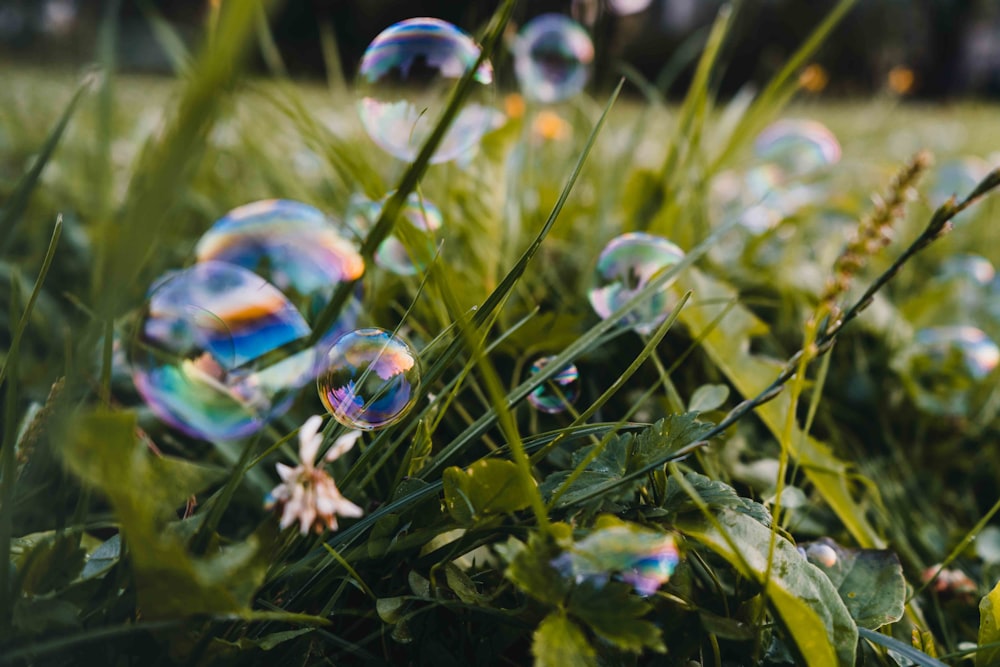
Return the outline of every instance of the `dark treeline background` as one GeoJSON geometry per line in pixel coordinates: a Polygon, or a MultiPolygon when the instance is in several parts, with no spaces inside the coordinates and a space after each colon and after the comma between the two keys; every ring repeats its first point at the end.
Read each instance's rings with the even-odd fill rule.
{"type": "MultiPolygon", "coordinates": [[[[914,72],[913,94],[922,98],[946,99],[961,96],[1000,96],[1000,0],[861,0],[816,58],[829,74],[828,94],[867,95],[885,88],[888,73],[894,68],[906,67],[914,72]]],[[[598,50],[597,86],[617,78],[621,61],[630,64],[653,79],[678,49],[703,37],[723,1],[719,0],[530,0],[519,3],[516,24],[548,11],[571,13],[590,27],[598,50]],[[646,5],[636,13],[621,12],[646,5]]],[[[366,45],[382,29],[395,21],[421,15],[441,17],[471,32],[481,28],[497,5],[496,0],[285,0],[273,13],[270,23],[283,58],[293,77],[323,77],[320,25],[329,25],[335,35],[345,75],[349,78],[366,45]]],[[[84,62],[93,57],[98,27],[110,4],[107,0],[0,0],[0,59],[7,62],[69,64],[84,62]]],[[[721,84],[723,93],[730,93],[748,81],[765,81],[833,6],[836,0],[744,0],[739,6],[736,34],[728,55],[728,68],[721,84]]],[[[150,29],[146,13],[151,8],[168,20],[187,42],[195,47],[211,4],[210,0],[125,0],[120,3],[119,60],[125,70],[169,72],[169,62],[150,29]]],[[[682,75],[670,92],[681,94],[687,81],[682,75]]],[[[262,59],[258,57],[255,66],[264,71],[262,59]]]]}

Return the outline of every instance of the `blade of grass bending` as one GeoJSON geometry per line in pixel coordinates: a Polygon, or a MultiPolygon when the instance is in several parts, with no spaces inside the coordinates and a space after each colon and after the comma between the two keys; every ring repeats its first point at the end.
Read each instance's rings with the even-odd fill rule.
{"type": "Polygon", "coordinates": [[[932,657],[908,644],[892,637],[858,625],[858,632],[860,637],[880,646],[887,648],[911,660],[920,667],[949,667],[938,659],[932,657]]]}
{"type": "MultiPolygon", "coordinates": [[[[10,346],[10,350],[0,370],[0,387],[2,387],[7,374],[8,362],[16,356],[19,345],[31,316],[35,305],[54,258],[63,227],[62,216],[58,215],[56,220],[47,250],[31,293],[24,310],[21,314],[13,334],[10,346]]],[[[11,292],[13,302],[19,292],[15,287],[12,279],[11,292]]]]}
{"type": "Polygon", "coordinates": [[[51,158],[82,97],[94,83],[95,77],[91,76],[85,79],[75,92],[56,125],[50,133],[30,168],[19,180],[0,214],[0,256],[2,256],[21,221],[31,195],[34,190],[45,167],[51,158]]]}
{"type": "Polygon", "coordinates": [[[733,153],[740,148],[746,139],[760,131],[773,116],[775,112],[787,104],[797,89],[797,81],[790,80],[796,73],[816,51],[823,42],[857,2],[857,0],[840,0],[837,4],[797,50],[756,99],[717,156],[711,160],[708,173],[714,173],[731,158],[733,153]]]}
{"type": "MultiPolygon", "coordinates": [[[[379,246],[390,233],[407,198],[421,180],[437,148],[456,117],[466,97],[471,93],[478,68],[491,56],[511,16],[516,0],[506,0],[493,16],[492,25],[486,34],[477,61],[465,72],[452,92],[451,96],[434,129],[396,187],[394,194],[383,205],[378,219],[362,245],[360,252],[366,260],[370,259],[379,246]]],[[[313,331],[305,345],[313,346],[337,318],[353,289],[354,282],[345,283],[338,286],[330,301],[317,317],[313,325],[313,331]]]]}

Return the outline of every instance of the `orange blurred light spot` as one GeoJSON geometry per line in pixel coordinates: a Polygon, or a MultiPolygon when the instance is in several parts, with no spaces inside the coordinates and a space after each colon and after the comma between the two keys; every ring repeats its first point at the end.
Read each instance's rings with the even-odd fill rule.
{"type": "Polygon", "coordinates": [[[814,63],[806,67],[801,73],[799,77],[799,84],[805,90],[811,93],[818,93],[825,89],[829,81],[829,75],[823,66],[814,63]]]}
{"type": "Polygon", "coordinates": [[[915,75],[912,69],[904,66],[896,66],[891,69],[888,74],[888,86],[895,94],[904,95],[911,91],[915,82],[915,75]]]}
{"type": "Polygon", "coordinates": [[[549,110],[544,110],[537,115],[532,126],[533,132],[536,136],[546,140],[562,140],[567,138],[570,133],[570,128],[569,123],[556,113],[549,110]]]}
{"type": "Polygon", "coordinates": [[[511,119],[515,119],[523,117],[526,107],[523,97],[517,93],[509,93],[504,99],[504,107],[506,115],[511,119]]]}

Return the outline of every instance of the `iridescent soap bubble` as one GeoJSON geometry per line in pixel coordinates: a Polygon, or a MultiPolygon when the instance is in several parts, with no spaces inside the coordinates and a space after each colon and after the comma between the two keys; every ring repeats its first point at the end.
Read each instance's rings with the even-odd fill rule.
{"type": "MultiPolygon", "coordinates": [[[[426,269],[426,260],[435,255],[435,246],[432,239],[433,233],[443,225],[443,217],[441,211],[433,202],[413,191],[407,198],[400,211],[401,220],[397,220],[396,225],[409,224],[417,234],[413,235],[422,242],[423,246],[414,258],[397,235],[390,235],[380,244],[374,255],[374,261],[380,267],[398,275],[414,275],[426,269]]],[[[391,192],[380,200],[355,199],[350,205],[348,214],[351,228],[355,230],[359,237],[364,237],[376,223],[386,202],[395,193],[391,192]]]]}
{"type": "MultiPolygon", "coordinates": [[[[952,196],[956,196],[956,202],[960,201],[970,193],[985,178],[989,171],[989,165],[983,159],[973,156],[968,156],[942,162],[933,172],[929,196],[931,205],[936,208],[942,205],[952,196]]],[[[975,215],[975,208],[970,208],[955,216],[954,220],[957,224],[966,221],[975,215]]]]}
{"type": "Polygon", "coordinates": [[[825,126],[817,121],[784,119],[777,121],[769,126],[758,135],[754,143],[754,154],[762,161],[777,165],[783,170],[789,178],[796,178],[808,175],[838,162],[841,156],[841,147],[835,135],[825,126]]]}
{"type": "MultiPolygon", "coordinates": [[[[684,257],[684,252],[677,246],[664,238],[641,232],[630,232],[617,237],[608,243],[598,258],[597,268],[598,286],[589,292],[589,300],[595,311],[602,319],[606,319],[647,285],[653,277],[677,263],[684,257]]],[[[670,280],[624,317],[623,323],[634,328],[640,334],[649,334],[666,318],[675,303],[669,291],[670,280]]]]}
{"type": "Polygon", "coordinates": [[[1000,360],[1000,347],[980,329],[970,326],[937,326],[919,330],[914,336],[911,346],[903,352],[899,367],[908,390],[917,406],[929,414],[955,417],[968,416],[974,405],[976,394],[988,376],[994,372],[1000,360]]]}
{"type": "Polygon", "coordinates": [[[418,357],[406,341],[388,331],[378,328],[363,328],[346,334],[336,341],[327,354],[324,369],[317,378],[317,388],[323,404],[333,417],[349,428],[371,430],[390,425],[402,418],[413,406],[420,380],[421,369],[418,357]]]}
{"type": "MultiPolygon", "coordinates": [[[[535,388],[528,396],[529,403],[540,411],[552,414],[560,413],[566,410],[578,397],[580,393],[579,371],[574,364],[567,364],[543,384],[535,388]]],[[[554,356],[546,356],[536,359],[532,364],[530,370],[531,375],[537,375],[551,362],[554,356]]]]}
{"type": "Polygon", "coordinates": [[[525,97],[544,103],[558,102],[574,96],[581,92],[589,79],[591,65],[594,58],[594,46],[586,30],[578,22],[559,14],[543,14],[527,22],[520,32],[512,48],[515,71],[522,93],[525,97]]]}
{"type": "MultiPolygon", "coordinates": [[[[214,223],[198,242],[195,252],[198,261],[221,261],[241,266],[257,273],[276,286],[300,306],[309,317],[317,316],[339,283],[358,280],[365,271],[364,262],[353,242],[342,237],[332,222],[318,209],[297,201],[274,199],[254,202],[234,209],[214,223]]],[[[329,343],[355,327],[360,308],[356,298],[352,298],[342,311],[340,317],[323,336],[323,341],[329,343]]]]}
{"type": "Polygon", "coordinates": [[[224,440],[245,437],[259,430],[268,420],[286,410],[295,391],[309,381],[315,357],[311,349],[264,367],[259,363],[264,354],[309,334],[309,328],[302,316],[276,287],[241,266],[208,260],[181,271],[170,272],[153,285],[131,349],[133,378],[136,388],[157,418],[190,435],[211,440],[224,440]]]}
{"type": "Polygon", "coordinates": [[[679,552],[674,539],[671,535],[637,528],[633,526],[614,526],[597,530],[575,544],[570,551],[565,552],[551,562],[552,566],[562,574],[573,577],[578,584],[588,580],[605,581],[612,574],[634,587],[637,593],[643,596],[651,595],[672,576],[679,561],[679,552]]]}
{"type": "MultiPolygon", "coordinates": [[[[432,18],[413,18],[392,25],[377,36],[365,50],[357,78],[359,114],[366,131],[376,144],[397,158],[412,162],[434,127],[447,102],[450,91],[467,70],[474,66],[480,55],[480,49],[468,35],[450,23],[432,18]]],[[[497,112],[489,107],[493,94],[493,66],[486,60],[475,73],[472,93],[442,139],[430,161],[438,164],[458,158],[477,145],[484,134],[495,127],[498,121],[497,112]]]]}

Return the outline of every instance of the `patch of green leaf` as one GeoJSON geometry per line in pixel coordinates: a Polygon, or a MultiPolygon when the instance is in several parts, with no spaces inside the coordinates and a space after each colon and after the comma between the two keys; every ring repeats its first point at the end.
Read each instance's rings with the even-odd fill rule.
{"type": "Polygon", "coordinates": [[[540,623],[533,636],[531,648],[535,667],[565,667],[569,665],[584,667],[597,667],[597,656],[582,630],[562,611],[554,611],[540,623]]]}
{"type": "Polygon", "coordinates": [[[534,489],[527,486],[532,483],[524,477],[513,462],[502,459],[481,459],[464,470],[457,467],[448,467],[442,475],[445,503],[449,514],[461,524],[468,525],[479,519],[492,515],[508,513],[527,508],[530,504],[534,489]]]}
{"type": "Polygon", "coordinates": [[[227,613],[248,614],[253,593],[262,582],[267,563],[262,557],[260,536],[251,536],[247,541],[226,547],[206,558],[195,558],[187,551],[184,541],[166,528],[177,503],[198,489],[207,479],[202,468],[182,461],[152,461],[152,454],[137,440],[135,417],[132,413],[98,413],[76,416],[63,432],[63,454],[67,465],[83,482],[99,490],[112,505],[130,554],[135,573],[138,601],[145,618],[156,619],[182,617],[197,614],[227,613]]]}
{"type": "MultiPolygon", "coordinates": [[[[732,509],[747,515],[765,526],[770,526],[772,518],[766,507],[747,498],[739,496],[733,487],[721,481],[712,479],[699,473],[690,472],[683,475],[690,489],[696,492],[702,503],[713,511],[725,508],[732,509]]],[[[667,480],[662,507],[672,517],[683,514],[700,512],[699,506],[672,476],[667,480]]]]}
{"type": "Polygon", "coordinates": [[[764,583],[763,578],[768,568],[769,529],[747,515],[728,509],[721,509],[714,515],[714,522],[702,517],[682,518],[675,526],[685,535],[717,553],[742,575],[763,586],[767,599],[801,656],[808,657],[808,664],[820,666],[854,665],[859,630],[832,583],[823,573],[808,562],[787,539],[777,537],[770,580],[764,583]]]}
{"type": "Polygon", "coordinates": [[[596,635],[625,651],[639,653],[646,649],[662,653],[666,650],[659,628],[650,621],[641,619],[652,609],[651,605],[637,596],[628,584],[613,581],[600,584],[592,580],[585,580],[574,588],[568,600],[567,609],[574,616],[584,621],[596,635]]]}
{"type": "Polygon", "coordinates": [[[552,560],[559,554],[555,546],[532,534],[527,544],[511,536],[506,542],[495,545],[496,551],[507,564],[504,576],[525,593],[541,602],[556,606],[561,605],[569,592],[570,586],[552,564],[552,560]]]}
{"type": "Polygon", "coordinates": [[[557,507],[571,505],[582,499],[599,497],[609,500],[622,500],[628,498],[642,483],[642,478],[634,479],[636,473],[654,462],[670,460],[670,456],[699,441],[710,431],[713,425],[699,420],[694,412],[681,415],[672,415],[661,420],[637,434],[618,434],[596,444],[576,450],[572,458],[574,471],[559,471],[548,476],[541,486],[542,493],[557,507]]]}
{"type": "Polygon", "coordinates": [[[898,556],[889,550],[860,549],[845,548],[827,537],[818,541],[801,545],[810,563],[821,569],[831,580],[858,626],[874,630],[902,619],[906,595],[906,583],[898,556]]]}

